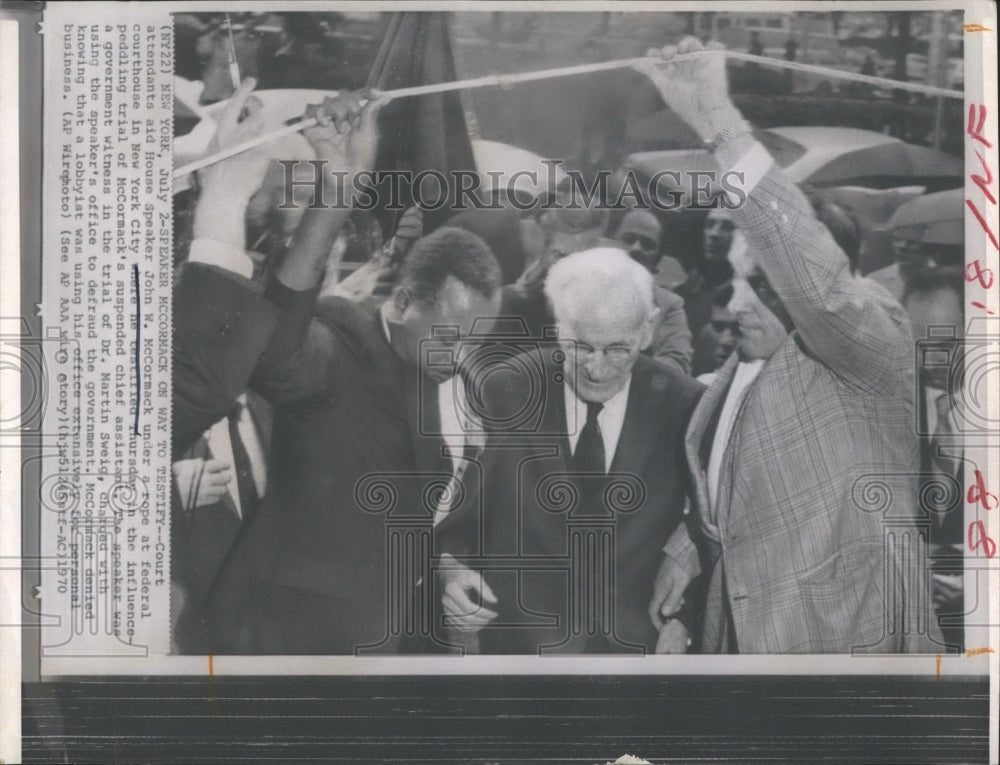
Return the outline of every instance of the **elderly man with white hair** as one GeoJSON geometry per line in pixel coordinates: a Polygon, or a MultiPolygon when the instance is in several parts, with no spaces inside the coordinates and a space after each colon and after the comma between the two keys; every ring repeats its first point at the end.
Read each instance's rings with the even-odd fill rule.
{"type": "Polygon", "coordinates": [[[660,639],[662,650],[687,650],[687,628],[673,618],[662,632],[648,619],[647,609],[663,545],[683,520],[687,482],[682,441],[684,429],[702,389],[699,383],[641,353],[651,342],[658,317],[651,273],[618,248],[602,247],[571,254],[553,264],[544,284],[558,327],[558,340],[492,367],[471,398],[479,402],[488,436],[476,480],[467,489],[482,498],[479,507],[469,503],[437,527],[438,548],[442,553],[441,598],[445,621],[466,646],[477,644],[481,653],[589,653],[654,652],[660,639]]]}

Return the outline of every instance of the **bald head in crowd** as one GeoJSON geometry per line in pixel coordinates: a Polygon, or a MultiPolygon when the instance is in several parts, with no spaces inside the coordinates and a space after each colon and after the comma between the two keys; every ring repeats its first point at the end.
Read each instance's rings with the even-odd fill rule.
{"type": "Polygon", "coordinates": [[[567,382],[583,401],[605,402],[621,390],[629,379],[637,357],[651,342],[659,312],[654,302],[652,276],[648,270],[633,260],[621,248],[599,247],[571,254],[556,262],[549,271],[545,284],[545,292],[551,304],[566,355],[564,367],[567,382]]]}

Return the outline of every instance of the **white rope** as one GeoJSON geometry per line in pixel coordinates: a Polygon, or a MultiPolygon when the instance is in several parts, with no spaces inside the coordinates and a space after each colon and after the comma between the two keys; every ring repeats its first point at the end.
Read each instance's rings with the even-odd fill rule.
{"type": "Polygon", "coordinates": [[[791,70],[817,74],[847,81],[859,82],[876,86],[921,93],[928,95],[960,99],[964,99],[963,91],[938,87],[917,83],[904,82],[882,77],[878,77],[821,66],[760,56],[734,51],[726,51],[727,57],[791,70]]]}
{"type": "MultiPolygon", "coordinates": [[[[519,83],[625,68],[656,59],[652,57],[642,57],[505,75],[491,75],[470,79],[390,90],[382,94],[391,99],[493,86],[505,89],[519,83]]],[[[961,91],[867,75],[819,66],[732,51],[723,51],[727,57],[766,66],[816,74],[842,80],[942,97],[963,99],[965,94],[961,91]]],[[[178,178],[233,156],[266,144],[290,134],[299,132],[315,125],[317,120],[309,118],[280,128],[199,159],[174,170],[173,177],[178,178]]],[[[678,60],[702,54],[693,53],[674,57],[678,60]]]]}

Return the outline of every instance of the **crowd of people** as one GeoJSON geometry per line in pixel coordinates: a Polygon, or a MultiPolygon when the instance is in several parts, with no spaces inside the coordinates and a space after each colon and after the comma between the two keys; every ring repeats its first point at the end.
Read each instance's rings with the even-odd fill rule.
{"type": "MultiPolygon", "coordinates": [[[[371,216],[353,209],[307,207],[278,219],[280,253],[256,256],[253,211],[274,195],[265,182],[272,160],[265,145],[202,170],[187,256],[177,267],[174,302],[172,624],[176,652],[225,654],[497,653],[763,653],[942,652],[962,650],[961,506],[926,508],[921,481],[961,483],[962,460],[954,439],[960,365],[922,368],[915,341],[940,324],[957,330],[935,346],[953,355],[960,349],[963,285],[959,250],[899,238],[899,263],[874,279],[857,272],[862,233],[851,210],[789,181],[729,99],[722,53],[673,58],[702,48],[692,37],[639,65],[669,107],[710,146],[720,167],[743,173],[745,202],[707,215],[700,253],[674,257],[660,216],[637,208],[616,219],[598,203],[572,205],[559,198],[532,214],[508,208],[464,211],[428,232],[417,209],[405,213],[394,230],[373,237],[371,216]],[[371,260],[353,272],[344,253],[361,248],[371,260]],[[886,487],[883,505],[871,508],[869,485],[886,487]]],[[[373,168],[381,97],[347,93],[310,108],[309,156],[349,175],[373,168]]],[[[246,80],[221,117],[216,143],[224,148],[260,131],[260,114],[246,80]]]]}

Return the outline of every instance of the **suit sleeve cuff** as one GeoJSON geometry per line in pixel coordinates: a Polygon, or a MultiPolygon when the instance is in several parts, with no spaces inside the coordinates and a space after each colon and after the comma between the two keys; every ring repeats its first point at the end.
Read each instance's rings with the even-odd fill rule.
{"type": "Polygon", "coordinates": [[[717,151],[715,155],[719,164],[723,169],[723,174],[734,174],[742,178],[740,189],[742,196],[729,191],[726,192],[727,199],[734,207],[739,205],[745,197],[750,195],[774,163],[773,158],[763,145],[755,141],[751,147],[735,158],[728,154],[725,147],[717,151]]]}
{"type": "Polygon", "coordinates": [[[228,244],[211,239],[201,238],[192,241],[189,253],[188,262],[209,265],[237,274],[248,279],[252,277],[254,268],[253,261],[245,252],[228,244]]]}
{"type": "Polygon", "coordinates": [[[665,555],[673,560],[691,575],[692,579],[701,573],[701,569],[697,547],[691,539],[688,531],[686,522],[682,521],[670,538],[662,550],[665,555]]]}
{"type": "Polygon", "coordinates": [[[283,358],[293,350],[301,346],[309,330],[309,325],[315,313],[316,302],[320,287],[303,290],[294,290],[281,283],[277,278],[271,278],[265,292],[265,298],[280,310],[280,319],[272,334],[270,342],[262,354],[263,358],[271,362],[283,358]]]}

